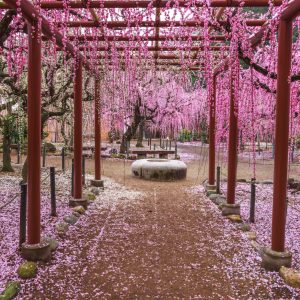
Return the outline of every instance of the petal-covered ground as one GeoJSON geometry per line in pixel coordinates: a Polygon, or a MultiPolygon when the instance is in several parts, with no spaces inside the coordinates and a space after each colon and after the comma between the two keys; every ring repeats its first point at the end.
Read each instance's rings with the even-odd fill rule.
{"type": "MultiPolygon", "coordinates": [[[[56,176],[58,217],[50,217],[50,198],[48,169],[43,170],[42,205],[42,225],[43,235],[54,237],[59,241],[59,247],[50,263],[39,263],[38,276],[28,281],[21,280],[21,291],[17,299],[299,299],[299,290],[288,287],[276,273],[265,272],[260,266],[260,256],[251,246],[245,235],[226,219],[222,217],[219,210],[203,193],[203,186],[198,184],[207,176],[207,149],[190,145],[180,145],[179,150],[180,155],[186,153],[185,157],[188,165],[188,180],[172,183],[149,182],[132,178],[130,174],[130,161],[110,160],[103,160],[103,172],[110,177],[105,177],[105,188],[75,225],[71,226],[65,238],[58,237],[54,226],[71,212],[68,203],[70,196],[70,173],[57,172],[56,176]]],[[[18,252],[19,204],[19,190],[20,172],[13,175],[1,175],[0,180],[0,207],[12,200],[9,204],[0,210],[0,240],[1,259],[0,288],[2,289],[8,281],[18,279],[16,270],[22,261],[18,252]]],[[[257,234],[259,242],[266,245],[270,242],[270,227],[272,207],[272,185],[259,184],[257,188],[256,209],[256,222],[250,226],[257,234]]],[[[293,254],[293,264],[299,271],[300,228],[299,195],[290,193],[287,226],[287,247],[293,254]]],[[[250,184],[240,183],[237,186],[237,202],[241,203],[242,218],[247,222],[249,214],[250,184]]],[[[259,175],[263,180],[271,177],[272,165],[258,165],[259,175]]],[[[252,172],[242,163],[239,168],[240,176],[248,178],[252,172]]],[[[49,156],[47,163],[59,167],[61,160],[49,156]]],[[[86,169],[92,171],[92,160],[86,160],[86,169]]],[[[222,191],[226,193],[226,183],[222,183],[222,191]]],[[[226,170],[222,169],[222,176],[226,176],[226,170]]],[[[91,176],[87,175],[87,182],[91,176]]]]}
{"type": "MultiPolygon", "coordinates": [[[[40,263],[37,278],[23,282],[18,299],[297,299],[298,291],[286,286],[277,273],[266,272],[260,266],[260,258],[240,231],[226,219],[221,216],[219,211],[204,195],[198,187],[192,188],[188,182],[172,183],[158,183],[138,181],[131,185],[132,181],[128,181],[126,187],[106,177],[105,182],[106,187],[89,209],[69,231],[64,239],[59,239],[60,245],[51,262],[46,264],[40,263]]],[[[11,242],[9,258],[4,252],[0,253],[6,261],[5,270],[6,275],[1,277],[1,284],[6,280],[16,278],[15,270],[20,260],[16,254],[17,232],[13,230],[11,223],[10,234],[11,242]]],[[[52,220],[45,223],[45,233],[54,235],[54,225],[58,220],[52,220]]],[[[69,176],[62,175],[66,180],[57,180],[64,183],[67,192],[69,188],[69,176]]]]}
{"type": "MultiPolygon", "coordinates": [[[[0,289],[2,290],[8,280],[16,278],[16,270],[22,261],[19,255],[19,226],[20,204],[20,186],[19,184],[21,180],[19,173],[12,175],[0,176],[0,237],[0,252],[1,258],[0,289]]],[[[57,217],[51,217],[50,214],[51,210],[50,201],[50,193],[49,170],[45,169],[42,173],[42,191],[41,214],[41,225],[44,236],[55,236],[55,224],[62,220],[64,216],[70,212],[68,205],[70,189],[70,175],[57,172],[56,177],[57,217]]]]}
{"type": "MultiPolygon", "coordinates": [[[[264,245],[270,245],[271,239],[272,206],[273,196],[273,184],[256,184],[256,194],[255,217],[255,223],[251,224],[251,228],[257,233],[257,240],[264,245]]],[[[293,266],[300,271],[300,232],[299,234],[300,226],[300,194],[290,190],[288,193],[287,221],[286,226],[286,247],[293,255],[293,266]]],[[[237,193],[236,191],[237,203],[241,203],[241,215],[244,220],[248,220],[250,212],[250,184],[242,183],[237,184],[237,193]]]]}

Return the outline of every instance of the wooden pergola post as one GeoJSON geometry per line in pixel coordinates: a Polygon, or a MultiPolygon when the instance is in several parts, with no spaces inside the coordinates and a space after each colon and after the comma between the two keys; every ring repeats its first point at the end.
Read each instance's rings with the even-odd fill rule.
{"type": "Polygon", "coordinates": [[[100,88],[100,80],[99,78],[95,78],[95,89],[94,110],[94,132],[95,138],[94,136],[95,142],[94,159],[95,179],[91,181],[91,185],[98,187],[103,187],[103,180],[101,180],[101,109],[100,88]]]}
{"type": "Polygon", "coordinates": [[[282,12],[279,24],[278,53],[277,78],[276,120],[275,131],[275,148],[274,171],[273,202],[272,227],[272,231],[271,248],[264,248],[262,256],[262,264],[266,269],[274,271],[279,270],[281,266],[291,267],[292,255],[285,250],[285,233],[287,205],[287,182],[288,160],[289,136],[290,90],[290,78],[292,54],[293,20],[300,12],[300,0],[295,0],[290,2],[287,8],[282,12]]]}

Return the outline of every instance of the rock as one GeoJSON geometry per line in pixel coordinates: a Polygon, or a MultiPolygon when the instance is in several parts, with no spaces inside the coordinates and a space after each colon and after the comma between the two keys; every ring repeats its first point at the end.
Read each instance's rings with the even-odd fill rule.
{"type": "Polygon", "coordinates": [[[96,199],[96,197],[93,193],[89,192],[85,193],[84,192],[83,198],[89,201],[92,201],[96,199]]]}
{"type": "Polygon", "coordinates": [[[296,288],[300,288],[300,271],[282,266],[279,271],[280,275],[283,279],[286,284],[292,287],[296,288]]]}
{"type": "Polygon", "coordinates": [[[72,216],[73,215],[78,218],[80,217],[80,213],[76,212],[72,212],[72,216]]]}
{"type": "Polygon", "coordinates": [[[238,179],[237,178],[237,182],[241,183],[245,183],[248,181],[246,179],[242,178],[238,179]]]}
{"type": "Polygon", "coordinates": [[[0,295],[0,300],[8,300],[12,299],[17,295],[20,290],[20,282],[14,281],[12,281],[7,284],[4,290],[0,295]]]}
{"type": "Polygon", "coordinates": [[[251,227],[250,229],[250,224],[248,223],[242,223],[238,225],[238,227],[241,231],[245,232],[250,231],[251,227]]]}
{"type": "Polygon", "coordinates": [[[257,234],[256,236],[256,232],[252,231],[248,231],[250,232],[246,232],[246,235],[248,239],[252,241],[252,240],[256,240],[257,234]]]}
{"type": "Polygon", "coordinates": [[[208,197],[214,194],[218,195],[216,191],[217,190],[207,190],[206,194],[208,197]]]}
{"type": "Polygon", "coordinates": [[[90,192],[94,194],[95,195],[99,195],[100,192],[99,189],[100,188],[94,187],[92,188],[91,188],[90,192]]]}
{"type": "Polygon", "coordinates": [[[227,215],[227,218],[231,221],[237,223],[241,223],[242,221],[241,217],[239,216],[241,215],[227,215]]]}
{"type": "Polygon", "coordinates": [[[23,279],[27,279],[35,277],[37,273],[37,265],[35,262],[27,261],[23,263],[22,263],[19,267],[17,271],[18,275],[23,279]]]}
{"type": "Polygon", "coordinates": [[[263,250],[263,246],[260,245],[257,241],[253,240],[251,240],[251,245],[254,249],[256,251],[260,254],[262,254],[263,250]]]}
{"type": "Polygon", "coordinates": [[[300,183],[295,183],[296,186],[295,187],[296,190],[299,191],[300,191],[300,183]]]}
{"type": "Polygon", "coordinates": [[[299,190],[298,187],[300,187],[299,182],[298,181],[294,181],[290,183],[289,184],[289,188],[299,190]]]}
{"type": "Polygon", "coordinates": [[[224,203],[223,202],[218,205],[218,209],[222,210],[223,208],[224,203]]]}
{"type": "Polygon", "coordinates": [[[213,201],[221,195],[218,194],[211,194],[210,196],[209,194],[209,199],[213,201]]]}
{"type": "Polygon", "coordinates": [[[53,252],[57,249],[59,245],[58,241],[53,238],[49,237],[45,237],[44,241],[45,239],[45,243],[46,242],[49,244],[51,252],[53,252]]]}
{"type": "Polygon", "coordinates": [[[96,199],[96,198],[95,194],[89,192],[87,195],[87,199],[90,201],[92,201],[96,199]]]}
{"type": "Polygon", "coordinates": [[[271,180],[266,180],[262,181],[262,184],[267,184],[265,185],[273,184],[273,181],[271,180]]]}
{"type": "Polygon", "coordinates": [[[56,229],[59,236],[63,236],[67,233],[69,226],[66,222],[60,222],[62,223],[58,223],[56,226],[56,229]]]}
{"type": "Polygon", "coordinates": [[[211,201],[213,202],[217,205],[220,206],[222,204],[226,202],[226,198],[223,196],[218,195],[218,197],[211,201]]]}
{"type": "Polygon", "coordinates": [[[71,215],[66,216],[63,218],[66,223],[72,225],[73,225],[78,221],[78,217],[74,216],[76,215],[71,214],[71,215]]]}
{"type": "Polygon", "coordinates": [[[84,214],[85,212],[85,210],[83,206],[77,206],[73,208],[73,212],[79,213],[80,214],[84,214]]]}

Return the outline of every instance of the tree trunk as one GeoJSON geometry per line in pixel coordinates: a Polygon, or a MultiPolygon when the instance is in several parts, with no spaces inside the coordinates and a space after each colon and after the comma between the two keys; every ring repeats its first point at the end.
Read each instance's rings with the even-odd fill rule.
{"type": "Polygon", "coordinates": [[[144,123],[143,121],[141,122],[140,123],[138,127],[138,131],[137,142],[136,147],[143,147],[143,139],[144,127],[144,123]]]}
{"type": "Polygon", "coordinates": [[[126,152],[127,148],[127,143],[128,141],[129,143],[130,139],[128,140],[126,133],[122,136],[122,138],[120,148],[120,153],[124,154],[126,152]]]}
{"type": "Polygon", "coordinates": [[[124,134],[123,134],[121,143],[120,148],[120,153],[124,154],[126,152],[127,148],[127,143],[131,141],[131,140],[135,134],[138,128],[139,122],[137,123],[133,122],[131,126],[129,126],[124,134]]]}
{"type": "Polygon", "coordinates": [[[127,142],[129,142],[135,134],[138,128],[140,123],[144,121],[144,117],[141,115],[140,108],[140,99],[141,101],[140,97],[139,100],[136,104],[134,108],[134,116],[132,124],[128,127],[126,131],[123,135],[122,137],[122,141],[120,147],[120,153],[124,154],[126,152],[127,146],[127,142]]]}
{"type": "Polygon", "coordinates": [[[1,171],[4,172],[14,172],[14,170],[11,165],[11,140],[10,127],[11,123],[10,123],[9,119],[4,119],[3,124],[3,166],[1,171]]]}

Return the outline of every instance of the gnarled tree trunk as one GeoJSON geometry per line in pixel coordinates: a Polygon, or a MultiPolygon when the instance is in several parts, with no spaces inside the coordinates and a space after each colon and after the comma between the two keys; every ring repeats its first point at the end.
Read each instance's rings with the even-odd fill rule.
{"type": "Polygon", "coordinates": [[[132,139],[136,132],[138,128],[140,123],[144,120],[144,116],[141,114],[140,109],[140,98],[139,100],[135,106],[134,112],[134,116],[132,124],[129,126],[128,127],[125,133],[123,134],[121,143],[120,148],[120,153],[124,154],[126,151],[127,147],[127,143],[132,139]]]}
{"type": "Polygon", "coordinates": [[[143,142],[144,126],[144,121],[141,121],[139,124],[138,129],[137,142],[136,147],[143,147],[143,142]]]}

